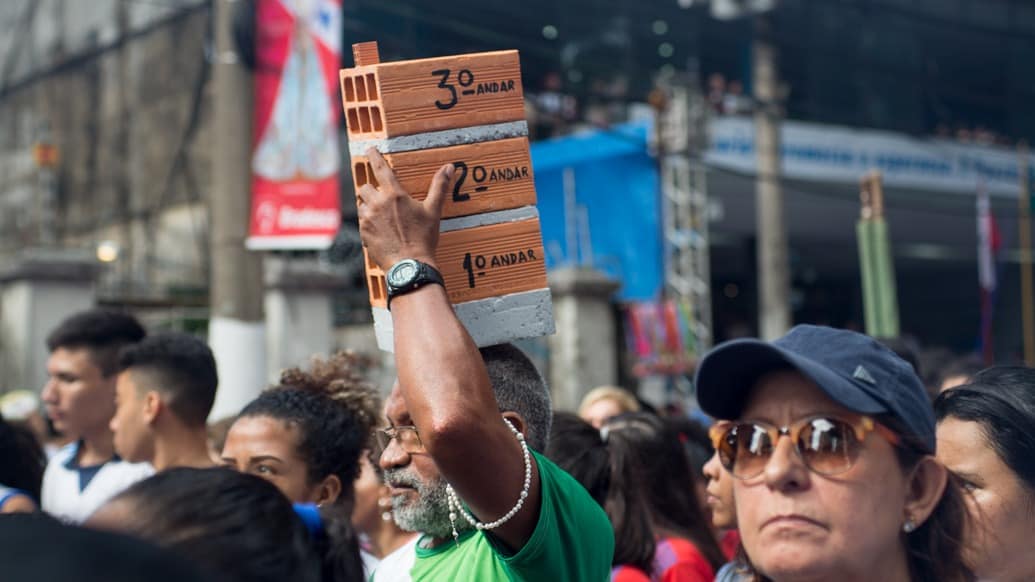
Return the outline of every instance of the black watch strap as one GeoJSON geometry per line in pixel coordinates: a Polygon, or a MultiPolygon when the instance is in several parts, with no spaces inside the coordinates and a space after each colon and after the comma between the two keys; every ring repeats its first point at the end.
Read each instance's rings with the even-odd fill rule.
{"type": "Polygon", "coordinates": [[[436,284],[445,286],[444,280],[440,272],[429,264],[412,259],[405,259],[392,266],[386,274],[387,288],[387,302],[389,309],[393,298],[413,291],[428,284],[436,284]]]}

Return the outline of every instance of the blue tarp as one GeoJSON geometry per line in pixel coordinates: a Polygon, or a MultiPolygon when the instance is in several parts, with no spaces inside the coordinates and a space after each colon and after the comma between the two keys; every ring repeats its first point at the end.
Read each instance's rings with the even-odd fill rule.
{"type": "Polygon", "coordinates": [[[656,160],[649,155],[647,147],[648,122],[634,122],[603,130],[533,143],[531,149],[548,268],[585,262],[575,249],[567,249],[565,225],[564,170],[570,167],[574,170],[576,202],[587,209],[594,266],[620,281],[619,298],[623,300],[649,300],[658,298],[662,282],[662,263],[659,218],[659,187],[656,160]]]}

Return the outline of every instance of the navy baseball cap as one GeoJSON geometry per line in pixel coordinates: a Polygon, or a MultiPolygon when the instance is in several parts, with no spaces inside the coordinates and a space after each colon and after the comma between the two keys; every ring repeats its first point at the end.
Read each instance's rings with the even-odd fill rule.
{"type": "Polygon", "coordinates": [[[935,420],[932,405],[921,381],[910,364],[873,338],[856,332],[812,325],[797,325],[782,337],[772,342],[750,339],[735,340],[717,346],[702,359],[696,371],[695,383],[699,405],[709,415],[722,419],[736,419],[741,415],[750,391],[760,377],[770,372],[783,369],[794,369],[812,381],[833,400],[852,411],[866,415],[891,414],[905,427],[905,436],[922,445],[927,453],[935,453],[935,420]]]}

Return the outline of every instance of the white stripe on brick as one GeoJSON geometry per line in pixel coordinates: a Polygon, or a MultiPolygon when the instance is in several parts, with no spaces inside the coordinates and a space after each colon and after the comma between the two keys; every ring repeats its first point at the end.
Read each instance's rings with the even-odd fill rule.
{"type": "Polygon", "coordinates": [[[354,141],[349,142],[349,151],[351,156],[363,156],[368,149],[373,147],[383,154],[436,148],[498,140],[517,137],[528,136],[528,126],[526,121],[510,122],[423,133],[392,138],[354,141]]]}
{"type": "Polygon", "coordinates": [[[536,206],[527,206],[518,208],[447,219],[443,219],[440,223],[440,232],[447,232],[483,226],[538,218],[539,214],[536,206]]]}
{"type": "MultiPolygon", "coordinates": [[[[555,332],[551,293],[549,289],[535,290],[455,304],[454,310],[476,344],[481,347],[522,339],[551,335],[555,332]]],[[[373,311],[375,332],[379,349],[390,352],[394,352],[392,316],[389,310],[374,307],[373,311]]]]}

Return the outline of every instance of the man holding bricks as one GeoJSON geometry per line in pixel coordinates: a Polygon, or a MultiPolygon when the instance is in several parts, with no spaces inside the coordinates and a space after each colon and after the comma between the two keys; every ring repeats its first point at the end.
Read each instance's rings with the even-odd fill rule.
{"type": "MultiPolygon", "coordinates": [[[[394,580],[554,580],[603,582],[609,577],[614,541],[608,517],[576,481],[532,449],[543,446],[549,426],[548,404],[534,394],[547,395],[544,383],[529,361],[512,346],[497,346],[479,351],[453,310],[435,264],[442,204],[455,177],[452,164],[440,168],[423,203],[414,200],[400,185],[390,166],[372,149],[367,153],[381,188],[366,185],[358,191],[360,230],[370,259],[387,270],[399,378],[385,406],[389,428],[382,431],[383,452],[379,461],[392,488],[394,518],[404,527],[419,528],[423,533],[413,553],[390,574],[394,580]]],[[[375,581],[387,573],[375,572],[375,581]]]]}

